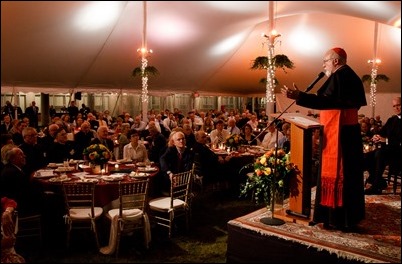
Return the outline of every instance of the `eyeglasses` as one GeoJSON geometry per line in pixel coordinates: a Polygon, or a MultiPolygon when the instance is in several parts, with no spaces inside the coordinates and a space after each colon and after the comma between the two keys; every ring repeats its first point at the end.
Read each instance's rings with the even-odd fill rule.
{"type": "Polygon", "coordinates": [[[32,134],[30,135],[25,135],[28,137],[32,137],[30,138],[34,137],[38,137],[38,135],[36,134],[32,134]]]}
{"type": "Polygon", "coordinates": [[[400,107],[402,105],[400,104],[397,104],[393,105],[393,107],[400,107]]]}
{"type": "Polygon", "coordinates": [[[323,63],[325,63],[331,60],[336,59],[334,58],[331,58],[323,60],[323,63]]]}

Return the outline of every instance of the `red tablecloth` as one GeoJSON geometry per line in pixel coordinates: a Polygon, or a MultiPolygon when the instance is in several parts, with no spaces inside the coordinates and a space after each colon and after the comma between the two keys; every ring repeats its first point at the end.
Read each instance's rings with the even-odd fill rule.
{"type": "MultiPolygon", "coordinates": [[[[95,177],[99,180],[96,184],[95,191],[95,206],[100,206],[102,207],[108,204],[112,201],[118,198],[118,181],[107,181],[103,180],[100,174],[99,177],[95,177]]],[[[61,182],[59,181],[54,182],[48,181],[54,177],[35,177],[35,173],[33,176],[33,180],[39,182],[42,186],[45,191],[51,191],[57,193],[61,193],[61,182]]],[[[140,178],[130,177],[128,170],[136,171],[140,167],[130,166],[120,164],[118,169],[126,171],[121,182],[135,181],[140,178]]],[[[77,176],[75,174],[83,171],[73,170],[74,171],[67,172],[68,182],[73,182],[82,180],[77,176]]],[[[150,190],[152,187],[152,179],[159,171],[159,167],[153,166],[156,170],[151,172],[147,172],[148,176],[146,176],[151,178],[150,185],[150,190]]],[[[114,165],[109,165],[109,173],[104,173],[105,176],[115,172],[115,168],[114,165]]],[[[88,173],[88,175],[92,174],[90,169],[84,169],[84,171],[88,173]]]]}

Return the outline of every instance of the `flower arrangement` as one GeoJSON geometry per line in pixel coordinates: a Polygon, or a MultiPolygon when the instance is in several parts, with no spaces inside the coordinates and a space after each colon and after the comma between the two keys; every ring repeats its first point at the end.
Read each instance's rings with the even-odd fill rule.
{"type": "Polygon", "coordinates": [[[112,154],[106,146],[102,144],[93,144],[88,147],[84,149],[83,154],[89,161],[90,163],[97,164],[104,164],[108,162],[112,156],[112,154]]]}
{"type": "Polygon", "coordinates": [[[240,196],[246,196],[251,193],[256,204],[263,202],[266,204],[270,204],[271,200],[271,194],[274,188],[282,193],[287,190],[290,176],[298,171],[296,165],[290,162],[290,153],[287,154],[282,148],[277,150],[273,149],[268,151],[263,155],[257,158],[255,162],[246,166],[253,169],[253,173],[242,186],[240,193],[240,196]]]}
{"type": "Polygon", "coordinates": [[[242,144],[244,144],[244,140],[240,135],[236,134],[231,134],[225,141],[225,146],[230,148],[232,149],[236,149],[242,144]]]}

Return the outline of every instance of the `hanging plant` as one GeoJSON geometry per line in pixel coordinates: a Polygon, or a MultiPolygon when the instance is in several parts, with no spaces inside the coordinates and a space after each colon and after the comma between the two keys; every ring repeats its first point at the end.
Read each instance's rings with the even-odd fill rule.
{"type": "MultiPolygon", "coordinates": [[[[374,82],[374,83],[378,83],[377,82],[382,80],[383,81],[387,82],[389,81],[389,77],[385,76],[387,75],[382,74],[378,74],[375,79],[374,82]]],[[[371,75],[365,74],[367,75],[363,75],[361,79],[363,83],[364,83],[368,82],[367,83],[371,84],[372,80],[372,79],[371,75]]]]}
{"type": "MultiPolygon", "coordinates": [[[[281,68],[286,74],[286,68],[291,69],[295,68],[294,64],[286,55],[282,54],[277,54],[279,55],[275,55],[272,59],[272,62],[275,68],[281,68]]],[[[252,65],[251,68],[253,70],[266,70],[268,67],[268,57],[266,56],[259,56],[254,60],[252,65]]],[[[266,78],[262,78],[259,83],[266,85],[267,80],[266,78]]],[[[274,79],[275,85],[276,85],[280,84],[276,78],[274,79]]]]}
{"type": "MultiPolygon", "coordinates": [[[[286,74],[286,68],[291,69],[295,68],[294,64],[286,55],[282,54],[277,54],[279,55],[275,55],[272,59],[272,62],[275,68],[282,68],[286,74]]],[[[254,60],[252,65],[251,68],[253,70],[267,69],[268,67],[268,57],[266,56],[259,56],[254,60]]]]}
{"type": "MultiPolygon", "coordinates": [[[[155,68],[157,67],[152,66],[148,66],[145,68],[144,75],[145,76],[153,75],[154,76],[159,74],[159,71],[155,68]]],[[[141,67],[136,67],[133,71],[132,73],[133,77],[137,77],[138,76],[143,77],[142,71],[141,67]]]]}

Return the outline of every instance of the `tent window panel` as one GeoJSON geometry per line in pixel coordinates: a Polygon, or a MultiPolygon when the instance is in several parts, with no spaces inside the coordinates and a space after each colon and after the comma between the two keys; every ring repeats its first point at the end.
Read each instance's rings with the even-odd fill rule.
{"type": "Polygon", "coordinates": [[[233,97],[222,97],[222,105],[226,106],[225,107],[225,109],[232,109],[236,107],[235,104],[235,98],[233,97]]]}
{"type": "Polygon", "coordinates": [[[49,101],[50,105],[54,105],[53,106],[56,111],[57,112],[61,112],[67,105],[66,100],[67,102],[66,96],[61,94],[59,95],[54,95],[50,96],[49,101]]]}
{"type": "Polygon", "coordinates": [[[177,95],[176,98],[176,106],[182,113],[186,113],[191,110],[191,96],[189,95],[177,95]]]}
{"type": "Polygon", "coordinates": [[[161,102],[161,98],[156,96],[150,96],[149,99],[150,97],[149,104],[149,109],[153,109],[158,112],[161,111],[161,108],[160,108],[162,104],[161,102]]]}
{"type": "Polygon", "coordinates": [[[207,111],[211,109],[216,109],[217,107],[217,102],[216,97],[200,97],[200,109],[203,111],[207,111]]]}
{"type": "Polygon", "coordinates": [[[94,98],[94,109],[99,112],[99,111],[102,112],[105,110],[103,109],[109,109],[109,96],[107,95],[102,94],[100,95],[95,95],[94,98]]]}

